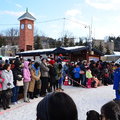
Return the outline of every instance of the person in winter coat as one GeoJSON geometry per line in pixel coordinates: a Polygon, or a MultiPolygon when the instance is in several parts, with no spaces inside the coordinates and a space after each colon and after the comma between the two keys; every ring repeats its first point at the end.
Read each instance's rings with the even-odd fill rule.
{"type": "Polygon", "coordinates": [[[41,68],[41,92],[40,96],[45,96],[46,95],[46,91],[48,87],[49,73],[49,69],[47,65],[47,59],[46,58],[42,58],[40,66],[41,68]]]}
{"type": "Polygon", "coordinates": [[[91,88],[92,78],[93,77],[91,73],[91,71],[89,67],[86,68],[86,74],[87,82],[86,86],[87,84],[87,88],[91,88]]]}
{"type": "Polygon", "coordinates": [[[83,72],[81,75],[81,84],[85,86],[86,86],[86,76],[85,71],[86,73],[86,68],[88,67],[87,62],[87,60],[83,60],[81,66],[80,64],[80,68],[83,72]]]}
{"type": "Polygon", "coordinates": [[[2,104],[5,111],[7,108],[11,108],[9,106],[10,99],[12,98],[7,98],[6,93],[8,89],[12,89],[14,87],[13,80],[13,74],[11,70],[10,69],[10,64],[5,64],[3,68],[4,70],[2,72],[1,76],[4,80],[3,84],[2,82],[3,87],[2,96],[2,104]]]}
{"type": "Polygon", "coordinates": [[[31,75],[30,71],[29,66],[30,65],[28,61],[25,61],[24,64],[23,70],[23,74],[24,88],[24,102],[29,102],[29,98],[28,100],[27,96],[28,91],[29,83],[31,80],[31,75]]]}
{"type": "Polygon", "coordinates": [[[38,98],[37,97],[37,96],[40,92],[40,86],[41,88],[40,83],[40,75],[41,77],[40,68],[40,64],[37,62],[35,62],[31,67],[31,80],[29,84],[29,88],[28,92],[29,90],[29,95],[30,99],[38,98]]]}
{"type": "Polygon", "coordinates": [[[14,63],[15,66],[14,67],[12,70],[14,79],[14,85],[15,87],[11,90],[13,91],[13,95],[11,99],[11,101],[13,104],[17,104],[18,102],[18,98],[20,86],[17,84],[17,81],[22,81],[23,79],[23,72],[21,66],[22,64],[20,60],[18,59],[16,59],[14,63]]]}
{"type": "Polygon", "coordinates": [[[120,65],[119,64],[115,64],[115,68],[116,68],[114,72],[114,81],[113,88],[115,91],[116,96],[115,100],[120,100],[120,65]]]}
{"type": "Polygon", "coordinates": [[[58,78],[58,87],[59,89],[57,90],[62,91],[63,91],[62,86],[63,79],[62,72],[62,64],[60,63],[59,62],[57,72],[59,80],[58,78]]]}
{"type": "Polygon", "coordinates": [[[3,85],[4,79],[1,77],[3,68],[4,63],[3,65],[1,61],[0,66],[0,105],[2,101],[2,92],[3,88],[2,83],[3,85]]]}
{"type": "Polygon", "coordinates": [[[80,71],[81,70],[79,66],[79,64],[74,65],[77,66],[73,69],[74,79],[75,81],[73,81],[73,86],[79,86],[80,83],[80,71]],[[75,81],[76,81],[76,82],[75,81]]]}
{"type": "Polygon", "coordinates": [[[53,88],[55,92],[55,89],[56,85],[55,87],[56,82],[56,78],[55,77],[57,73],[56,72],[54,65],[55,64],[50,62],[50,65],[48,66],[49,68],[50,82],[50,90],[52,93],[52,88],[53,88]]]}

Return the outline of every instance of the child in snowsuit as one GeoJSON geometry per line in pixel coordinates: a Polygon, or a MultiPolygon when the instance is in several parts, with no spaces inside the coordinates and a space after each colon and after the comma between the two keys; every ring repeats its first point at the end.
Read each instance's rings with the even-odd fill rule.
{"type": "Polygon", "coordinates": [[[86,74],[87,82],[86,86],[87,84],[87,88],[91,88],[92,78],[93,77],[91,71],[89,67],[86,68],[86,74]]]}

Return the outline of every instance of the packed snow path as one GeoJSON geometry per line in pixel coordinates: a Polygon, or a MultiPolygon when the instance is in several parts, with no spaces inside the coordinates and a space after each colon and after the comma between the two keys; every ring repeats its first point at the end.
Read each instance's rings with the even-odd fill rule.
{"type": "MultiPolygon", "coordinates": [[[[92,109],[97,111],[100,112],[100,109],[102,105],[111,100],[115,97],[114,95],[114,91],[112,87],[114,87],[111,85],[109,86],[102,86],[98,88],[94,88],[86,89],[88,88],[83,88],[68,86],[64,86],[64,92],[68,94],[72,97],[76,104],[78,110],[79,120],[86,120],[86,113],[88,110],[92,110],[92,109]]],[[[36,118],[36,107],[38,103],[42,98],[40,97],[33,100],[32,99],[30,103],[25,103],[23,102],[16,105],[11,105],[11,109],[3,110],[0,111],[0,120],[35,120],[36,118]]]]}

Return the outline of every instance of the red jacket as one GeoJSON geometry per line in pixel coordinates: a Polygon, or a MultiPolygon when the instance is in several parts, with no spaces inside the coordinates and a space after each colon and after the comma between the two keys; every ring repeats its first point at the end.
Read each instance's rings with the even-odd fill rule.
{"type": "Polygon", "coordinates": [[[4,81],[5,80],[1,77],[2,71],[0,71],[0,92],[2,89],[2,84],[4,81]]]}

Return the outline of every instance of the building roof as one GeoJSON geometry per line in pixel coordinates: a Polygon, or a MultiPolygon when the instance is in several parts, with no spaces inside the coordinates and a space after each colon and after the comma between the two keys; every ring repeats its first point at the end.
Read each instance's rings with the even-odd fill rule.
{"type": "Polygon", "coordinates": [[[33,56],[36,55],[37,56],[41,54],[51,54],[53,50],[57,49],[56,48],[53,48],[49,49],[45,49],[31,50],[17,53],[17,55],[29,56],[33,56]]]}
{"type": "Polygon", "coordinates": [[[24,19],[33,20],[33,21],[37,19],[31,15],[28,11],[28,9],[26,9],[26,13],[25,13],[20,17],[18,19],[19,21],[24,19]]]}
{"type": "MultiPolygon", "coordinates": [[[[76,46],[72,47],[60,47],[56,48],[44,49],[33,50],[21,52],[19,53],[17,53],[17,55],[28,56],[34,56],[35,55],[36,56],[42,54],[58,54],[62,53],[60,54],[68,53],[72,53],[77,52],[83,50],[89,50],[89,47],[83,46],[76,46]]],[[[98,54],[102,56],[103,55],[105,55],[103,53],[98,50],[94,48],[91,49],[96,52],[98,54]]]]}
{"type": "Polygon", "coordinates": [[[114,51],[113,54],[109,55],[105,55],[105,57],[111,57],[120,56],[120,52],[118,51],[114,51]]]}

